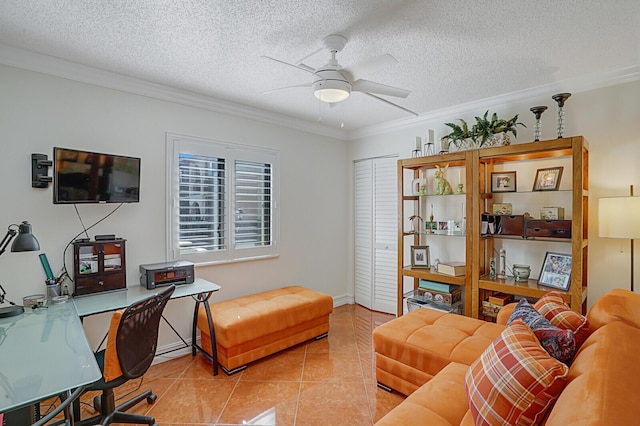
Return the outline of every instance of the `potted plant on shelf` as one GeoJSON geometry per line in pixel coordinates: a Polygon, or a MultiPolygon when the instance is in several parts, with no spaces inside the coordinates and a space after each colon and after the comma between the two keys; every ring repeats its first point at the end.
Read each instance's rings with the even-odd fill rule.
{"type": "Polygon", "coordinates": [[[491,119],[488,119],[488,109],[482,117],[475,116],[476,123],[470,128],[467,122],[463,119],[459,119],[461,125],[453,123],[444,123],[453,130],[441,138],[444,141],[448,141],[453,144],[459,149],[467,149],[491,146],[509,145],[510,142],[508,133],[512,133],[514,137],[517,137],[517,126],[520,125],[526,127],[523,123],[517,122],[518,114],[508,120],[499,119],[496,113],[492,114],[491,119]]]}

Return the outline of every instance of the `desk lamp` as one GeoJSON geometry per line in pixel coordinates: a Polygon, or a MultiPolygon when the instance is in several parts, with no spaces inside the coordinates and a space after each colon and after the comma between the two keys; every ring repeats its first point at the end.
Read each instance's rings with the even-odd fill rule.
{"type": "MultiPolygon", "coordinates": [[[[32,227],[27,221],[23,221],[20,225],[14,224],[9,225],[8,230],[6,234],[0,243],[0,255],[2,255],[13,238],[16,237],[11,247],[11,252],[36,251],[40,249],[39,243],[31,231],[32,227]]],[[[23,306],[15,305],[15,303],[8,301],[11,306],[5,307],[0,307],[0,318],[10,317],[22,314],[24,310],[23,306]]],[[[0,286],[0,304],[5,302],[5,291],[0,286]]]]}
{"type": "Polygon", "coordinates": [[[630,240],[630,270],[631,274],[630,281],[630,290],[634,292],[634,239],[640,239],[640,197],[635,197],[633,193],[633,185],[630,186],[630,195],[626,197],[609,197],[599,199],[599,237],[627,239],[630,240]]]}

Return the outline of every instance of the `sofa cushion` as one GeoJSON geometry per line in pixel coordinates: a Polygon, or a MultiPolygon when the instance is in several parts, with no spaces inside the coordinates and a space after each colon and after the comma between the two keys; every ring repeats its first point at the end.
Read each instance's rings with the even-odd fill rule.
{"type": "Polygon", "coordinates": [[[628,324],[636,328],[640,328],[640,295],[624,289],[614,289],[601,296],[594,303],[587,314],[590,330],[594,330],[598,329],[604,325],[614,321],[620,321],[628,324]]]}
{"type": "Polygon", "coordinates": [[[406,395],[410,394],[438,373],[451,362],[458,362],[469,366],[503,330],[503,326],[459,315],[428,309],[417,309],[411,312],[377,327],[373,331],[374,349],[376,353],[376,375],[377,381],[406,395]]]}
{"type": "Polygon", "coordinates": [[[573,331],[577,351],[590,333],[588,320],[585,317],[569,308],[564,301],[560,293],[553,291],[546,294],[542,297],[533,305],[534,309],[547,319],[552,324],[557,327],[573,331]]]}
{"type": "Polygon", "coordinates": [[[422,425],[437,426],[441,425],[446,426],[463,424],[463,420],[469,408],[463,385],[465,373],[469,369],[467,365],[453,362],[448,365],[431,380],[419,388],[409,396],[398,406],[377,422],[375,426],[422,425]]]}
{"type": "Polygon", "coordinates": [[[106,383],[120,377],[123,375],[118,356],[116,346],[116,337],[122,315],[126,310],[122,309],[114,312],[111,318],[107,337],[107,341],[104,358],[104,369],[103,376],[106,383]]]}
{"type": "Polygon", "coordinates": [[[523,298],[518,303],[507,322],[507,325],[520,318],[525,324],[531,328],[538,339],[543,348],[553,357],[564,363],[568,363],[572,358],[575,353],[575,342],[572,331],[559,328],[554,326],[545,318],[539,313],[523,298]]]}
{"type": "Polygon", "coordinates": [[[465,389],[469,402],[471,413],[477,425],[493,425],[497,424],[520,425],[538,424],[551,404],[558,396],[565,386],[568,367],[550,356],[540,345],[534,333],[522,320],[517,319],[507,327],[469,368],[465,376],[465,389]]]}
{"type": "Polygon", "coordinates": [[[640,330],[619,320],[600,327],[587,339],[576,355],[569,370],[567,385],[558,399],[549,415],[546,426],[588,425],[637,425],[640,418],[640,404],[638,404],[638,383],[640,383],[640,364],[637,357],[640,352],[640,330]]]}

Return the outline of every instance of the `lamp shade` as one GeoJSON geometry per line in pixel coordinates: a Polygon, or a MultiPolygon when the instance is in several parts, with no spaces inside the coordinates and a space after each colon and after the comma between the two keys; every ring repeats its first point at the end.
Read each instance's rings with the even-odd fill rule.
{"type": "Polygon", "coordinates": [[[627,197],[611,197],[599,199],[599,237],[627,239],[640,239],[640,197],[625,196],[627,197]]]}
{"type": "Polygon", "coordinates": [[[40,247],[38,241],[32,233],[32,226],[28,222],[24,221],[19,225],[18,234],[12,243],[11,250],[12,252],[35,251],[40,250],[40,247]]]}

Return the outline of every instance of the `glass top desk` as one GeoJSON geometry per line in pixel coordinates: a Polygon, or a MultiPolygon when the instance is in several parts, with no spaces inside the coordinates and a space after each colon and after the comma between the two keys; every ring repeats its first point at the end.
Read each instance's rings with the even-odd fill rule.
{"type": "MultiPolygon", "coordinates": [[[[119,291],[100,294],[101,293],[73,298],[73,303],[77,311],[78,316],[82,318],[101,313],[113,311],[124,308],[142,299],[156,294],[163,289],[162,287],[155,290],[150,290],[140,285],[133,285],[125,291],[119,291]]],[[[196,277],[193,284],[187,284],[177,285],[171,299],[175,299],[189,296],[208,295],[222,288],[218,285],[203,279],[196,277]]]]}
{"type": "MultiPolygon", "coordinates": [[[[177,285],[171,299],[183,298],[191,296],[196,303],[194,311],[192,329],[192,341],[190,345],[186,341],[163,315],[162,318],[182,341],[185,347],[191,347],[193,357],[199,349],[213,364],[213,374],[218,375],[218,368],[215,335],[208,301],[212,293],[220,290],[222,286],[197,277],[192,284],[177,285]],[[212,345],[211,350],[213,356],[209,356],[196,342],[196,336],[198,313],[200,304],[203,304],[207,316],[212,345]]],[[[156,294],[161,289],[150,290],[140,285],[135,285],[122,291],[90,295],[74,298],[73,303],[80,318],[106,312],[113,311],[124,308],[146,297],[156,294]]],[[[182,348],[176,348],[156,355],[162,355],[182,348]]]]}
{"type": "Polygon", "coordinates": [[[0,413],[32,404],[53,396],[65,394],[67,398],[62,405],[67,406],[87,386],[100,379],[102,375],[86,337],[80,320],[71,301],[33,310],[26,308],[24,314],[7,318],[0,318],[0,413]],[[72,389],[78,391],[71,394],[72,389]]]}

